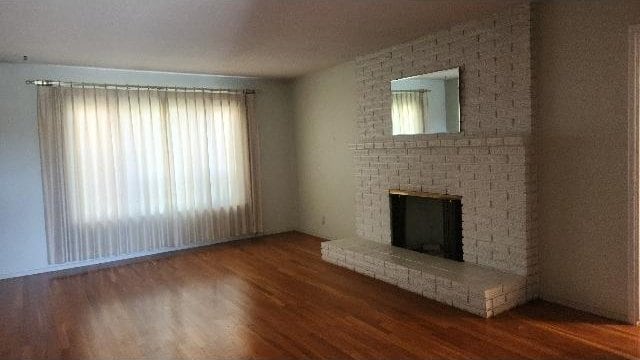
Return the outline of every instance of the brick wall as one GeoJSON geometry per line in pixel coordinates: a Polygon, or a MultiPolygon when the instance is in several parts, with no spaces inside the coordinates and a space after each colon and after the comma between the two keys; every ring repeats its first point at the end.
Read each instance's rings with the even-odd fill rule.
{"type": "Polygon", "coordinates": [[[390,243],[389,189],[435,192],[461,195],[463,204],[463,248],[465,261],[527,276],[529,298],[537,296],[537,255],[535,219],[536,181],[532,136],[531,18],[529,4],[512,7],[501,13],[434,33],[413,41],[358,58],[356,62],[360,100],[357,143],[353,146],[356,159],[357,195],[357,231],[360,236],[379,242],[390,243]],[[446,69],[460,66],[461,134],[392,136],[390,80],[446,69]]]}

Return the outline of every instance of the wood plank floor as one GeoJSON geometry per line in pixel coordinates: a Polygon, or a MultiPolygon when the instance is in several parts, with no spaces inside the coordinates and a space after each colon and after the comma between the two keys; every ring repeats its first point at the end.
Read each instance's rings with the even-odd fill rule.
{"type": "Polygon", "coordinates": [[[320,239],[297,233],[288,233],[218,245],[123,265],[71,274],[45,274],[0,281],[0,359],[67,358],[229,359],[246,358],[409,359],[417,358],[476,359],[580,359],[637,358],[640,354],[640,328],[621,324],[544,302],[534,302],[489,320],[483,319],[434,302],[400,289],[324,262],[319,258],[320,239]]]}

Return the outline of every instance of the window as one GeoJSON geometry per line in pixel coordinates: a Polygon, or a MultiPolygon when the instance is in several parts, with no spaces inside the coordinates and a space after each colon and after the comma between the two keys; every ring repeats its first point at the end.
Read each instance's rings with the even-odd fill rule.
{"type": "Polygon", "coordinates": [[[169,90],[68,87],[39,87],[39,119],[50,261],[57,262],[70,261],[206,242],[258,232],[259,224],[255,175],[255,135],[249,113],[247,95],[240,93],[227,93],[199,90],[169,90]]]}

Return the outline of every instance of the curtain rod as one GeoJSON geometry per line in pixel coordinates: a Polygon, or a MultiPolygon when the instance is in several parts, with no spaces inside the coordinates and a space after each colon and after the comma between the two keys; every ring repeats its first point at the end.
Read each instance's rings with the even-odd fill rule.
{"type": "Polygon", "coordinates": [[[427,92],[431,92],[431,90],[427,89],[418,89],[414,90],[391,90],[392,94],[394,92],[420,92],[418,93],[427,92]]]}
{"type": "Polygon", "coordinates": [[[161,90],[181,90],[204,91],[226,93],[232,93],[255,94],[255,90],[251,89],[220,89],[196,87],[163,86],[132,85],[126,84],[89,83],[83,82],[72,82],[53,80],[26,80],[25,83],[29,85],[44,86],[55,86],[78,87],[105,88],[126,89],[138,89],[161,90]]]}

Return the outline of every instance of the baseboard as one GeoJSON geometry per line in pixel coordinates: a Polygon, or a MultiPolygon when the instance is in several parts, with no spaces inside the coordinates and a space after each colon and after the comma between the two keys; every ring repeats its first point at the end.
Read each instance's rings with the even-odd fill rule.
{"type": "Polygon", "coordinates": [[[294,231],[304,234],[320,238],[328,240],[337,240],[338,238],[333,236],[329,236],[325,234],[321,234],[314,231],[310,231],[305,229],[297,228],[294,231]]]}
{"type": "Polygon", "coordinates": [[[20,277],[44,273],[53,272],[78,268],[90,267],[117,262],[156,255],[169,253],[209,246],[229,242],[253,238],[263,236],[296,231],[292,229],[280,230],[272,230],[258,235],[244,236],[191,245],[176,247],[171,247],[159,249],[151,251],[146,251],[112,257],[60,264],[51,265],[44,267],[9,273],[0,273],[0,280],[20,277]]]}
{"type": "Polygon", "coordinates": [[[626,313],[620,313],[612,311],[595,306],[590,305],[579,302],[574,301],[560,297],[551,296],[542,294],[540,298],[543,300],[572,308],[589,313],[625,323],[628,323],[628,318],[626,313]]]}

